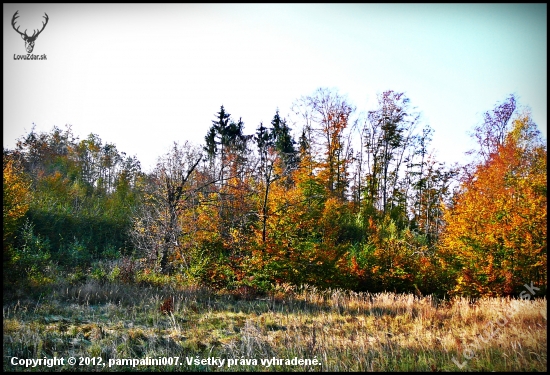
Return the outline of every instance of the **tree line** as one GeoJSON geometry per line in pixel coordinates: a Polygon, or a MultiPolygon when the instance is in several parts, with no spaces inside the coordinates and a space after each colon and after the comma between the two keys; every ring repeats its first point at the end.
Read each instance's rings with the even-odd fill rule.
{"type": "Polygon", "coordinates": [[[40,134],[33,130],[21,138],[13,150],[4,149],[4,275],[11,280],[23,277],[35,283],[45,283],[61,270],[82,276],[97,271],[98,262],[110,260],[121,273],[118,277],[128,283],[148,276],[175,277],[182,283],[196,283],[224,289],[246,287],[265,292],[277,283],[308,284],[323,288],[344,288],[359,291],[389,291],[447,295],[495,296],[518,294],[525,283],[546,284],[546,146],[527,110],[518,110],[513,94],[487,112],[471,134],[477,144],[471,164],[447,166],[439,161],[430,145],[433,129],[423,123],[405,93],[389,90],[378,94],[377,107],[360,116],[346,97],[333,90],[321,88],[294,101],[290,120],[282,117],[277,109],[269,124],[258,123],[254,134],[244,134],[244,121],[234,118],[222,105],[206,131],[203,145],[174,143],[170,151],[160,157],[154,170],[144,174],[138,161],[92,134],[82,141],[73,135],[70,127],[40,134]]]}

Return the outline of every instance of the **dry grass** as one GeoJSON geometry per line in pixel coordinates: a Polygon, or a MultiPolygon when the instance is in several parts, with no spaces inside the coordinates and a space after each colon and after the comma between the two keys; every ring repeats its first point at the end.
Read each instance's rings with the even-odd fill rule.
{"type": "Polygon", "coordinates": [[[321,291],[306,286],[299,288],[282,286],[269,297],[250,299],[215,293],[202,288],[169,289],[145,288],[111,284],[101,285],[89,282],[78,287],[61,287],[50,296],[39,300],[5,304],[3,309],[4,371],[25,370],[10,364],[11,357],[25,358],[78,357],[101,357],[106,366],[59,366],[34,368],[41,371],[79,370],[88,371],[152,370],[157,371],[184,370],[229,371],[470,371],[547,371],[547,340],[546,299],[522,300],[498,298],[482,299],[474,302],[464,298],[445,301],[411,295],[354,293],[337,290],[321,291]],[[108,366],[108,359],[179,357],[180,366],[108,366]],[[299,365],[271,362],[269,368],[261,359],[294,359],[319,360],[319,365],[299,365]],[[187,358],[225,358],[225,365],[187,364],[187,358]],[[169,297],[172,302],[171,311],[165,312],[160,308],[169,297]],[[229,359],[233,359],[233,366],[227,367],[229,359]]]}

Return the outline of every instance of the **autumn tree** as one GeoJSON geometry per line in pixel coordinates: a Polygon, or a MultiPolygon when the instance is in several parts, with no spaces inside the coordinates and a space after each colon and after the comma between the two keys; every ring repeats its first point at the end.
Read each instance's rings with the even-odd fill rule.
{"type": "Polygon", "coordinates": [[[182,233],[179,216],[187,201],[192,198],[198,189],[192,180],[194,172],[202,158],[202,153],[187,142],[181,146],[175,143],[170,151],[159,159],[156,167],[150,177],[149,183],[146,188],[145,202],[135,217],[131,233],[134,247],[154,263],[154,267],[164,274],[168,271],[168,259],[175,253],[179,246],[179,240],[182,233]]]}
{"type": "Polygon", "coordinates": [[[17,160],[4,149],[3,164],[3,236],[4,262],[8,261],[7,256],[8,247],[12,246],[14,242],[17,230],[29,207],[31,195],[30,185],[30,181],[24,174],[20,165],[18,165],[17,160]]]}
{"type": "MultiPolygon", "coordinates": [[[[483,140],[481,147],[488,158],[476,166],[474,172],[465,176],[453,204],[445,213],[446,226],[441,245],[441,251],[448,267],[452,270],[454,279],[453,293],[462,294],[496,296],[518,294],[525,283],[545,286],[547,281],[547,210],[546,189],[547,151],[538,131],[527,111],[516,116],[502,142],[498,139],[483,140]],[[487,145],[495,149],[487,155],[487,145]]],[[[495,133],[491,131],[487,133],[499,138],[500,130],[495,133]]],[[[508,124],[498,123],[498,130],[503,128],[508,124]]]]}
{"type": "Polygon", "coordinates": [[[137,194],[135,181],[141,172],[139,163],[135,157],[127,157],[124,153],[117,150],[114,144],[103,145],[98,136],[92,135],[82,143],[73,133],[69,125],[64,131],[55,126],[50,132],[36,132],[34,126],[30,132],[19,139],[12,153],[17,159],[28,178],[33,194],[33,198],[25,215],[29,222],[28,228],[32,228],[34,236],[40,237],[51,244],[52,259],[67,267],[79,267],[89,263],[92,259],[105,256],[114,257],[127,250],[128,241],[127,230],[130,223],[130,211],[137,198],[137,194]]]}
{"type": "Polygon", "coordinates": [[[254,265],[250,272],[257,279],[272,282],[288,282],[299,285],[305,283],[325,287],[338,287],[337,263],[345,252],[346,241],[342,240],[342,227],[338,224],[345,213],[345,206],[337,197],[327,197],[328,193],[322,180],[309,176],[308,168],[298,168],[293,174],[294,185],[289,186],[280,180],[276,181],[271,187],[270,199],[267,203],[266,232],[260,232],[258,237],[262,238],[262,246],[255,250],[249,263],[254,265]]]}
{"type": "Polygon", "coordinates": [[[403,291],[441,292],[441,284],[438,280],[428,281],[428,275],[436,274],[435,246],[442,227],[442,204],[449,198],[454,170],[437,161],[429,146],[433,130],[426,124],[418,131],[420,123],[420,114],[404,93],[388,90],[378,95],[378,107],[366,113],[354,130],[360,139],[357,152],[354,156],[352,195],[356,215],[355,230],[360,229],[359,241],[355,241],[346,257],[349,264],[340,265],[342,269],[355,276],[355,287],[364,290],[375,290],[379,287],[403,291]]]}
{"type": "Polygon", "coordinates": [[[33,181],[37,181],[41,176],[54,174],[57,170],[60,174],[76,176],[72,172],[72,161],[69,155],[75,142],[75,138],[69,124],[64,131],[55,125],[50,132],[35,132],[36,125],[34,123],[30,132],[26,135],[18,138],[15,151],[22,156],[22,165],[33,181]]]}
{"type": "Polygon", "coordinates": [[[400,196],[397,200],[403,206],[398,209],[406,216],[404,220],[407,227],[425,238],[430,248],[434,247],[437,241],[443,225],[443,206],[448,203],[452,193],[453,184],[458,173],[458,169],[456,165],[449,167],[436,159],[435,150],[429,150],[429,144],[434,130],[426,124],[421,132],[413,135],[409,145],[409,149],[403,161],[406,167],[404,175],[398,185],[398,191],[393,191],[400,196]]]}
{"type": "Polygon", "coordinates": [[[271,185],[275,179],[273,176],[274,160],[274,151],[272,135],[266,127],[261,123],[257,130],[255,138],[259,155],[259,170],[260,182],[259,187],[264,192],[260,194],[259,199],[261,208],[260,213],[260,217],[262,229],[262,243],[265,243],[266,235],[268,211],[268,202],[271,185]]]}
{"type": "Polygon", "coordinates": [[[294,112],[302,117],[303,125],[303,134],[300,142],[303,153],[308,153],[302,157],[309,162],[306,166],[311,173],[316,173],[324,182],[326,189],[334,196],[344,201],[348,186],[348,169],[351,158],[351,149],[349,135],[346,131],[348,127],[351,114],[355,111],[355,107],[348,103],[346,98],[337,93],[325,88],[319,88],[312,95],[302,97],[293,104],[294,112]]]}
{"type": "Polygon", "coordinates": [[[471,135],[476,141],[479,146],[477,150],[470,150],[468,154],[476,154],[481,157],[483,161],[487,161],[493,153],[497,152],[499,147],[504,143],[507,134],[509,130],[510,121],[516,109],[516,96],[512,94],[501,103],[495,106],[493,110],[485,112],[483,116],[483,122],[475,127],[471,135]]]}
{"type": "Polygon", "coordinates": [[[235,122],[222,105],[205,138],[206,143],[204,147],[212,172],[212,179],[215,183],[210,190],[210,194],[217,195],[216,199],[220,217],[224,223],[223,236],[228,238],[232,225],[243,225],[245,219],[242,215],[244,208],[244,191],[247,187],[244,181],[250,172],[250,166],[247,162],[249,149],[249,142],[253,136],[243,135],[244,125],[242,118],[235,122]],[[239,215],[231,209],[237,204],[243,209],[239,215]]]}
{"type": "Polygon", "coordinates": [[[266,235],[268,211],[268,203],[271,186],[274,182],[284,177],[287,183],[292,181],[291,177],[292,173],[297,167],[297,155],[294,145],[294,141],[290,133],[290,129],[285,120],[281,118],[277,110],[271,122],[271,128],[265,128],[262,122],[257,130],[254,140],[256,141],[259,157],[259,163],[258,174],[260,183],[259,186],[261,190],[260,197],[260,215],[262,230],[262,243],[265,243],[266,235]]]}
{"type": "Polygon", "coordinates": [[[425,238],[429,247],[433,248],[438,240],[444,225],[443,216],[444,208],[451,198],[453,182],[457,175],[457,167],[448,168],[442,163],[437,161],[432,153],[423,158],[419,161],[420,165],[418,172],[408,172],[407,174],[412,176],[410,184],[411,196],[409,227],[417,232],[425,238]]]}
{"type": "Polygon", "coordinates": [[[376,210],[384,215],[390,209],[397,203],[398,198],[395,194],[407,152],[414,144],[414,132],[420,115],[410,105],[410,99],[403,93],[388,90],[378,96],[378,108],[368,112],[367,119],[364,124],[363,135],[364,148],[366,155],[363,159],[366,165],[363,169],[366,173],[364,179],[364,201],[368,211],[376,210]]]}

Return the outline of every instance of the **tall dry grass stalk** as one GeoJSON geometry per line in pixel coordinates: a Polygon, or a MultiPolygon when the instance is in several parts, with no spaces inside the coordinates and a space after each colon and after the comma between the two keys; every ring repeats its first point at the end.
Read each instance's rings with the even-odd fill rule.
{"type": "MultiPolygon", "coordinates": [[[[9,357],[36,358],[59,356],[99,356],[105,361],[123,358],[156,358],[160,356],[179,357],[183,364],[178,366],[113,367],[108,370],[192,370],[225,371],[257,370],[284,371],[547,371],[547,340],[546,299],[521,300],[508,298],[489,298],[477,300],[462,298],[447,300],[389,293],[356,293],[339,290],[318,290],[312,287],[279,286],[269,297],[251,299],[213,292],[203,288],[138,288],[126,285],[86,283],[80,286],[58,288],[51,296],[35,301],[21,301],[3,306],[4,371],[21,370],[10,365],[9,357]],[[231,367],[187,364],[186,358],[205,358],[236,359],[236,364],[231,367]],[[294,359],[317,359],[320,365],[296,365],[273,361],[262,364],[260,360],[294,359]],[[159,308],[168,297],[173,300],[172,311],[165,313],[159,308]],[[257,366],[240,361],[255,358],[257,366]]],[[[66,370],[104,370],[93,366],[74,367],[66,366],[62,368],[40,368],[45,371],[66,370]]]]}

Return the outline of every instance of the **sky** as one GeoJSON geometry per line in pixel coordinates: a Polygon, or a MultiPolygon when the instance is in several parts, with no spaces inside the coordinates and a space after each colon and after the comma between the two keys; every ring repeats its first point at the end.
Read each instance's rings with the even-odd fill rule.
{"type": "MultiPolygon", "coordinates": [[[[402,91],[421,114],[421,124],[427,124],[434,129],[432,145],[436,158],[449,164],[465,161],[465,152],[475,146],[469,134],[482,120],[483,114],[514,93],[519,104],[529,109],[545,140],[547,135],[547,4],[31,4],[3,4],[3,9],[3,147],[13,149],[17,140],[32,130],[49,132],[54,125],[64,129],[67,123],[81,140],[94,132],[106,143],[114,143],[118,150],[140,159],[143,171],[151,171],[160,155],[167,153],[173,142],[201,144],[222,104],[235,120],[242,118],[246,134],[253,134],[260,123],[269,124],[278,108],[282,117],[292,120],[291,104],[303,96],[312,95],[318,87],[331,88],[357,108],[356,119],[377,107],[377,94],[387,90],[402,91]],[[49,22],[36,40],[33,55],[46,55],[46,60],[22,60],[19,56],[26,55],[25,43],[12,27],[11,20],[17,10],[19,17],[15,22],[21,31],[41,28],[47,13],[49,22]]],[[[300,124],[296,122],[294,132],[298,135],[300,124]]]]}

